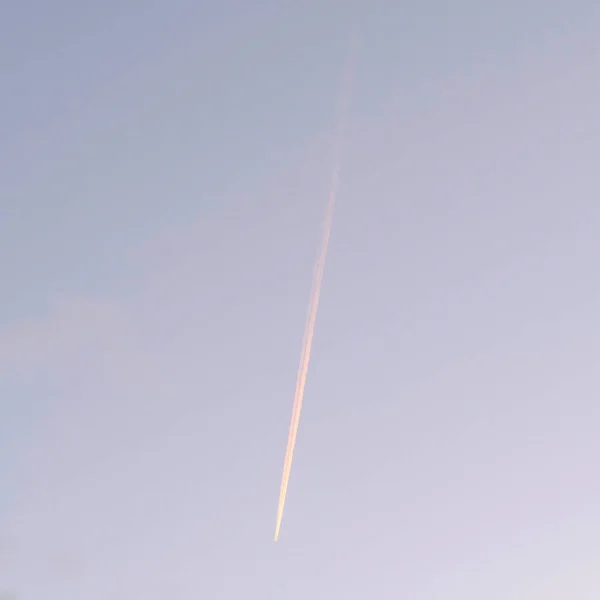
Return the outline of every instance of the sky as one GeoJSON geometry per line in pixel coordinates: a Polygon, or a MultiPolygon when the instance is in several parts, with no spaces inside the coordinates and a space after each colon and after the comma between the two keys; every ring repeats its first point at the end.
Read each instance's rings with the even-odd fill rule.
{"type": "Polygon", "coordinates": [[[0,594],[15,600],[213,598],[476,600],[583,600],[600,598],[600,486],[598,482],[600,357],[600,212],[597,158],[600,154],[600,7],[593,0],[480,2],[323,0],[242,2],[22,0],[0,8],[0,380],[0,594]],[[279,542],[273,543],[277,502],[311,277],[333,164],[337,102],[353,30],[359,40],[339,191],[292,474],[279,542]]]}

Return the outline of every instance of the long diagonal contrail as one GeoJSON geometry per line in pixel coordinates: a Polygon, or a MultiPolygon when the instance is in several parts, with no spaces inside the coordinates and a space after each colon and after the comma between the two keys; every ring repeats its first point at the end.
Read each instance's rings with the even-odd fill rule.
{"type": "Polygon", "coordinates": [[[315,266],[308,310],[306,320],[301,356],[298,371],[289,432],[280,491],[274,540],[278,540],[286,497],[296,439],[313,339],[324,270],[328,247],[335,204],[338,192],[341,167],[341,154],[347,117],[347,107],[352,71],[352,62],[350,62],[346,77],[341,99],[339,129],[337,134],[334,161],[334,165],[328,202],[323,225],[323,235],[321,245],[315,266]]]}

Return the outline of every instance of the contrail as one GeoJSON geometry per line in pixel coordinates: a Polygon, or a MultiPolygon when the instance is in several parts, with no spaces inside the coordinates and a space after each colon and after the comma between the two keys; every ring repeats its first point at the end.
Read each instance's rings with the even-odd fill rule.
{"type": "Polygon", "coordinates": [[[351,55],[342,92],[339,113],[338,133],[336,139],[333,170],[328,201],[323,226],[323,235],[321,245],[314,270],[310,298],[305,327],[301,356],[299,364],[289,432],[280,491],[274,540],[278,540],[287,492],[296,439],[313,339],[324,270],[332,224],[334,209],[338,191],[341,167],[341,158],[347,115],[347,107],[353,68],[353,60],[351,55]]]}

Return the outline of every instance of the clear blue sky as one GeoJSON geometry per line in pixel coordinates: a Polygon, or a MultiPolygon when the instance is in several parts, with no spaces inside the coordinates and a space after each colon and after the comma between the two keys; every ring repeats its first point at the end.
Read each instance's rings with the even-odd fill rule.
{"type": "Polygon", "coordinates": [[[7,2],[0,10],[0,586],[21,600],[169,598],[492,600],[597,599],[600,595],[598,443],[600,323],[600,212],[597,158],[600,154],[600,9],[597,2],[413,2],[274,1],[40,2],[7,2]],[[340,190],[286,511],[279,544],[271,542],[310,281],[331,170],[336,104],[352,28],[358,24],[360,41],[340,190]]]}

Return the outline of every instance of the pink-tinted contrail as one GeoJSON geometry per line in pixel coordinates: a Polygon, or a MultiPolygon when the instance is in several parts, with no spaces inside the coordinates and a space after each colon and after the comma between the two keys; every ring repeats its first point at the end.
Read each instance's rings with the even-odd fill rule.
{"type": "Polygon", "coordinates": [[[274,540],[278,540],[287,492],[296,439],[313,339],[323,277],[335,205],[338,192],[341,167],[341,157],[347,117],[347,107],[353,66],[351,61],[347,72],[341,97],[341,105],[339,109],[339,128],[336,138],[333,172],[325,217],[323,227],[323,235],[320,249],[315,266],[300,361],[298,369],[292,412],[280,491],[274,540]]]}

